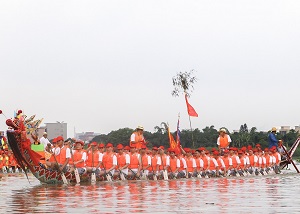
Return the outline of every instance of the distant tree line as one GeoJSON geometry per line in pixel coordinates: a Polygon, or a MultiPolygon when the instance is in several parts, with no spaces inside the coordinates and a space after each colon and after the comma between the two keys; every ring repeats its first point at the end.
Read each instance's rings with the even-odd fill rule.
{"type": "MultiPolygon", "coordinates": [[[[231,146],[240,147],[250,145],[254,146],[259,143],[262,147],[268,147],[267,139],[268,133],[260,131],[257,131],[257,127],[253,127],[249,130],[246,123],[242,125],[241,124],[239,132],[229,133],[232,140],[231,146]]],[[[218,130],[213,126],[207,127],[201,130],[197,128],[193,130],[193,136],[195,148],[202,147],[208,147],[206,148],[216,147],[216,142],[219,135],[218,130]]],[[[124,128],[105,134],[99,135],[93,138],[92,142],[93,141],[105,143],[110,142],[115,146],[120,143],[124,145],[129,145],[130,136],[135,131],[129,128],[124,128]]],[[[163,145],[165,147],[169,148],[169,143],[168,132],[165,128],[158,126],[154,126],[154,133],[146,131],[144,132],[144,136],[147,142],[148,142],[147,146],[150,147],[163,145]]],[[[295,141],[298,137],[299,133],[292,129],[288,133],[284,135],[277,133],[277,138],[283,140],[285,146],[290,147],[295,141]]],[[[188,147],[192,148],[192,131],[188,129],[183,129],[180,133],[180,140],[182,147],[188,147]]],[[[176,132],[172,132],[174,138],[176,141],[176,132]]]]}

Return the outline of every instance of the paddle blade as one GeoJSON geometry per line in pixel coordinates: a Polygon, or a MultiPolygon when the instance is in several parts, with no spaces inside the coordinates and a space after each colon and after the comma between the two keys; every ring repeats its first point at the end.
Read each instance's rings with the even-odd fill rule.
{"type": "Polygon", "coordinates": [[[168,174],[166,170],[163,170],[163,174],[164,180],[168,180],[168,174]]]}
{"type": "Polygon", "coordinates": [[[121,172],[120,176],[121,180],[126,180],[126,179],[123,173],[121,172]]]}
{"type": "Polygon", "coordinates": [[[96,176],[94,172],[91,174],[91,182],[94,183],[96,182],[96,176]]]}
{"type": "Polygon", "coordinates": [[[110,181],[111,183],[112,179],[111,176],[108,174],[106,174],[107,181],[110,181]]]}
{"type": "Polygon", "coordinates": [[[66,178],[64,173],[61,173],[61,176],[64,184],[68,184],[68,182],[66,178]]]}
{"type": "Polygon", "coordinates": [[[74,171],[77,184],[78,183],[80,183],[80,178],[77,167],[74,171]]]}

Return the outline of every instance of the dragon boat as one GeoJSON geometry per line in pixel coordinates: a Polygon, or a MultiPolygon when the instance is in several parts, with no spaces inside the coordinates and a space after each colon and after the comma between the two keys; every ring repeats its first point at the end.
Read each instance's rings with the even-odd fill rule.
{"type": "MultiPolygon", "coordinates": [[[[27,168],[41,183],[50,184],[61,184],[66,183],[66,179],[70,183],[76,183],[76,176],[80,176],[80,183],[89,182],[91,181],[92,173],[87,173],[79,175],[74,172],[63,172],[56,170],[48,168],[44,165],[44,163],[42,155],[31,148],[33,144],[29,138],[28,135],[33,133],[38,127],[42,120],[33,121],[34,116],[31,116],[29,119],[25,120],[26,116],[21,116],[6,120],[6,124],[9,128],[8,127],[7,134],[8,142],[19,166],[21,167],[26,174],[27,168]]],[[[282,161],[281,166],[281,170],[289,164],[293,164],[293,165],[299,174],[299,171],[296,166],[292,159],[292,155],[293,155],[300,142],[300,136],[292,146],[289,151],[284,150],[286,159],[282,161]]],[[[96,181],[102,181],[107,179],[103,177],[96,176],[96,181]]]]}

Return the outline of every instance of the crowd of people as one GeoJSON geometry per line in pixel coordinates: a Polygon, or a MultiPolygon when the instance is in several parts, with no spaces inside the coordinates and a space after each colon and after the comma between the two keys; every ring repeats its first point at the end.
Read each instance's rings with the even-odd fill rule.
{"type": "Polygon", "coordinates": [[[0,141],[1,141],[0,148],[0,173],[10,173],[22,171],[18,165],[14,155],[11,150],[9,150],[7,139],[3,136],[1,136],[0,141]]]}
{"type": "Polygon", "coordinates": [[[76,139],[70,139],[64,140],[62,136],[59,136],[52,141],[53,145],[48,144],[45,151],[46,163],[46,167],[64,172],[78,170],[79,174],[90,173],[94,173],[100,177],[108,175],[117,179],[123,177],[130,179],[161,179],[178,178],[201,177],[236,176],[259,175],[269,174],[273,172],[280,173],[280,167],[281,155],[277,150],[275,145],[269,148],[263,149],[258,143],[254,148],[250,146],[239,148],[233,147],[229,147],[231,140],[225,129],[220,129],[220,135],[217,141],[218,148],[213,148],[209,150],[203,147],[196,149],[184,148],[180,147],[176,149],[161,146],[148,148],[143,136],[143,127],[139,126],[130,138],[129,147],[119,143],[115,148],[112,143],[102,144],[104,143],[91,142],[86,150],[84,150],[84,142],[76,139]]]}

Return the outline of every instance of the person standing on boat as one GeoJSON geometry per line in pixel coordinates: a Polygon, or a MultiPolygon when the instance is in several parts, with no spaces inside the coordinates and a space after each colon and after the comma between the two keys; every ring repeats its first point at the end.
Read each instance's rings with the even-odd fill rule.
{"type": "Polygon", "coordinates": [[[230,136],[226,133],[226,129],[222,128],[221,128],[219,132],[219,136],[217,140],[217,144],[220,152],[221,152],[226,149],[229,148],[230,143],[232,142],[230,136]]]}
{"type": "Polygon", "coordinates": [[[271,131],[268,136],[268,139],[269,147],[267,148],[271,149],[274,145],[277,149],[278,145],[278,141],[275,134],[276,134],[277,129],[274,127],[271,129],[271,131]]]}
{"type": "Polygon", "coordinates": [[[132,133],[131,137],[130,138],[130,146],[135,145],[135,148],[138,150],[140,150],[142,146],[146,144],[144,138],[143,134],[144,128],[142,126],[138,126],[136,129],[136,131],[132,133]]]}
{"type": "Polygon", "coordinates": [[[40,138],[40,143],[44,145],[44,149],[46,149],[47,145],[51,143],[50,142],[47,137],[47,132],[44,132],[43,135],[44,136],[40,138]]]}

